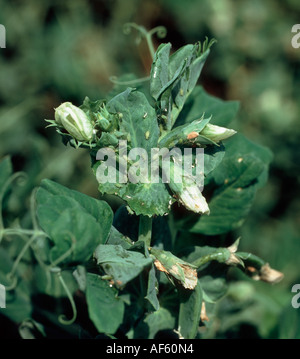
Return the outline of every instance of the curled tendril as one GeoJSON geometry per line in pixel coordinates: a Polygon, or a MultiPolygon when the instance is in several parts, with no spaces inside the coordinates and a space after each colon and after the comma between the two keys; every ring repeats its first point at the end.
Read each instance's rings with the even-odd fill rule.
{"type": "Polygon", "coordinates": [[[133,28],[137,30],[140,33],[144,35],[147,33],[146,29],[142,26],[138,25],[135,23],[125,23],[123,27],[123,30],[124,34],[129,35],[131,32],[133,28]]]}
{"type": "Polygon", "coordinates": [[[38,230],[39,227],[38,224],[36,216],[36,202],[35,200],[36,196],[37,188],[34,188],[31,194],[30,201],[30,211],[33,228],[34,230],[38,230]]]}
{"type": "Polygon", "coordinates": [[[5,286],[6,291],[11,291],[15,289],[18,283],[18,278],[11,272],[6,275],[7,280],[11,283],[9,285],[5,286]]]}
{"type": "Polygon", "coordinates": [[[166,37],[167,33],[167,31],[166,27],[162,26],[158,26],[148,31],[142,26],[138,25],[135,23],[126,23],[125,25],[124,23],[123,30],[124,34],[129,35],[132,31],[132,29],[136,29],[139,33],[140,35],[145,36],[152,36],[155,34],[156,34],[158,38],[162,38],[166,37]]]}
{"type": "Polygon", "coordinates": [[[166,27],[162,26],[158,26],[154,28],[149,31],[149,33],[151,36],[155,34],[157,35],[157,37],[161,39],[166,37],[167,33],[167,31],[166,27]]]}
{"type": "MultiPolygon", "coordinates": [[[[23,172],[17,172],[8,178],[8,179],[4,184],[1,189],[0,192],[0,230],[2,229],[3,230],[4,228],[2,214],[2,204],[4,196],[10,185],[16,180],[18,180],[19,183],[17,184],[22,184],[23,184],[21,179],[24,178],[23,179],[25,183],[25,180],[27,180],[28,176],[23,172]],[[21,183],[20,183],[20,179],[21,181],[21,183]]],[[[1,243],[3,236],[4,231],[0,231],[0,244],[1,243]]]]}
{"type": "Polygon", "coordinates": [[[71,293],[62,276],[62,274],[60,268],[56,267],[54,268],[52,268],[52,272],[56,272],[55,273],[58,277],[61,284],[70,302],[72,309],[73,314],[71,319],[66,319],[66,316],[63,314],[58,317],[58,319],[60,323],[65,325],[69,325],[73,324],[77,317],[77,310],[75,302],[73,297],[71,293]]]}
{"type": "Polygon", "coordinates": [[[118,77],[116,76],[112,76],[108,79],[113,83],[119,85],[124,85],[128,86],[148,81],[150,78],[149,76],[141,78],[133,79],[134,80],[122,81],[118,80],[118,77]]]}
{"type": "MultiPolygon", "coordinates": [[[[11,271],[7,274],[7,279],[12,282],[11,283],[10,285],[6,287],[7,291],[12,290],[16,287],[17,283],[17,278],[16,274],[17,268],[21,260],[28,249],[36,239],[38,237],[39,233],[37,231],[37,234],[33,234],[31,238],[26,242],[13,264],[11,271]]],[[[22,229],[19,230],[15,230],[15,234],[21,236],[25,241],[28,237],[23,233],[22,234],[22,229]]]]}
{"type": "Polygon", "coordinates": [[[154,58],[155,50],[152,42],[152,38],[153,34],[158,34],[156,35],[160,38],[164,38],[166,36],[167,32],[166,28],[163,26],[158,26],[148,31],[142,26],[138,25],[135,23],[125,23],[123,27],[123,31],[126,35],[130,34],[133,28],[137,30],[138,32],[138,36],[136,40],[137,43],[140,43],[142,36],[146,39],[152,58],[154,58]]]}
{"type": "Polygon", "coordinates": [[[145,28],[134,23],[126,23],[125,25],[124,23],[123,30],[124,34],[128,35],[131,34],[132,30],[132,29],[136,29],[138,33],[138,34],[135,40],[137,46],[138,45],[141,43],[142,37],[146,37],[147,36],[147,32],[145,28]]]}

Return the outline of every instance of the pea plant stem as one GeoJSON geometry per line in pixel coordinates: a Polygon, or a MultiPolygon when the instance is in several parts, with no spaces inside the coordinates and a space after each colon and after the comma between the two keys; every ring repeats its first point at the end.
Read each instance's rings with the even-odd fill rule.
{"type": "Polygon", "coordinates": [[[146,37],[146,39],[149,50],[152,60],[153,60],[155,55],[155,51],[154,46],[152,40],[152,34],[148,33],[147,33],[145,37],[146,37]]]}
{"type": "Polygon", "coordinates": [[[139,231],[138,240],[141,241],[145,242],[146,246],[149,247],[151,246],[152,228],[152,217],[145,216],[141,215],[139,219],[139,231]]]}
{"type": "Polygon", "coordinates": [[[230,253],[228,249],[226,248],[220,248],[214,252],[207,255],[201,257],[192,262],[191,264],[199,268],[200,267],[205,264],[211,261],[217,261],[221,263],[225,263],[229,258],[230,257],[230,253]]]}
{"type": "Polygon", "coordinates": [[[138,25],[135,23],[128,23],[124,25],[124,31],[127,35],[131,32],[131,28],[133,28],[137,30],[140,34],[140,36],[145,38],[149,49],[150,54],[153,60],[155,55],[155,51],[156,51],[153,44],[152,37],[155,33],[159,36],[158,37],[162,38],[166,36],[166,29],[162,26],[158,26],[154,28],[150,31],[148,31],[142,26],[138,25]]]}
{"type": "Polygon", "coordinates": [[[237,252],[236,255],[240,257],[245,263],[248,266],[252,266],[257,269],[259,269],[265,265],[266,263],[264,260],[257,256],[251,253],[241,252],[237,252]]]}

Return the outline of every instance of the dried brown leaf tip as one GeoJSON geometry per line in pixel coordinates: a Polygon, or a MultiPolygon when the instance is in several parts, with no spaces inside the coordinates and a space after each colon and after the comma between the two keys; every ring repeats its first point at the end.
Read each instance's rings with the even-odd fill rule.
{"type": "Polygon", "coordinates": [[[176,266],[175,264],[172,268],[171,274],[174,273],[174,277],[176,273],[176,275],[180,275],[179,271],[178,273],[178,268],[180,268],[183,270],[184,274],[184,278],[181,282],[186,289],[193,289],[196,287],[197,283],[197,271],[189,265],[182,264],[178,262],[176,266]]]}
{"type": "Polygon", "coordinates": [[[260,280],[270,283],[275,284],[273,283],[277,283],[282,280],[284,275],[280,272],[276,270],[271,268],[267,262],[265,265],[261,267],[260,272],[260,280]]]}
{"type": "Polygon", "coordinates": [[[151,249],[151,255],[155,257],[154,263],[155,267],[160,271],[166,273],[167,276],[172,283],[179,282],[184,288],[192,290],[196,287],[198,278],[197,275],[196,267],[188,263],[183,261],[174,255],[170,252],[156,249],[151,249]]]}
{"type": "Polygon", "coordinates": [[[209,321],[209,319],[207,315],[206,310],[205,302],[203,300],[201,308],[200,318],[202,322],[207,321],[209,321]]]}
{"type": "Polygon", "coordinates": [[[156,259],[154,262],[155,267],[160,271],[163,272],[168,273],[168,272],[164,266],[163,266],[161,262],[156,259]]]}
{"type": "Polygon", "coordinates": [[[271,266],[267,263],[264,265],[259,269],[256,268],[251,266],[246,267],[246,270],[254,280],[260,280],[264,281],[268,283],[275,284],[279,282],[283,279],[284,275],[283,273],[276,270],[270,267],[271,266]]]}

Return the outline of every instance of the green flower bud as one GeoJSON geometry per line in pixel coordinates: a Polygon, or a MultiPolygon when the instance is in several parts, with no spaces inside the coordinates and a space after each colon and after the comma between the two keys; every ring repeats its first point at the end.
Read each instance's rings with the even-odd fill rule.
{"type": "Polygon", "coordinates": [[[218,142],[226,139],[230,137],[236,133],[236,131],[235,130],[222,127],[210,124],[207,124],[204,128],[200,133],[200,135],[204,136],[211,140],[215,142],[218,142]]]}
{"type": "Polygon", "coordinates": [[[104,131],[108,131],[111,124],[110,121],[103,117],[102,115],[98,114],[97,117],[97,124],[100,129],[100,130],[104,131]]]}
{"type": "Polygon", "coordinates": [[[193,265],[180,259],[172,254],[171,252],[157,249],[151,248],[150,253],[155,259],[154,264],[158,270],[164,272],[172,283],[177,282],[176,281],[182,284],[184,288],[193,290],[197,284],[197,274],[196,267],[193,265]]]}
{"type": "Polygon", "coordinates": [[[112,126],[113,125],[111,119],[112,121],[112,118],[110,114],[107,110],[104,104],[103,103],[100,110],[101,111],[96,114],[96,122],[98,127],[103,131],[108,131],[112,126]]]}
{"type": "Polygon", "coordinates": [[[79,141],[88,141],[92,140],[93,136],[93,126],[90,120],[84,111],[69,102],[65,102],[58,107],[55,111],[55,122],[59,127],[63,127],[73,138],[79,141]]]}

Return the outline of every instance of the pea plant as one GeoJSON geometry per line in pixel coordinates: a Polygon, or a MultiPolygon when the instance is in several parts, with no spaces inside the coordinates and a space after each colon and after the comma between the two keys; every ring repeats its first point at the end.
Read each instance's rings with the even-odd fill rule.
{"type": "Polygon", "coordinates": [[[142,80],[128,75],[114,80],[115,86],[105,99],[91,101],[87,96],[79,108],[68,101],[55,108],[54,119],[46,120],[60,134],[65,145],[89,151],[92,170],[99,184],[100,199],[93,198],[48,179],[42,180],[38,188],[33,191],[30,202],[31,228],[22,226],[20,222],[4,220],[5,204],[12,192],[12,183],[23,174],[13,173],[10,158],[5,158],[0,164],[0,202],[2,215],[0,219],[0,282],[5,286],[7,307],[0,312],[20,324],[20,335],[48,336],[50,324],[74,336],[85,337],[93,336],[115,338],[158,338],[163,332],[178,338],[200,338],[213,321],[215,307],[228,290],[228,272],[232,266],[254,279],[276,284],[282,277],[282,273],[272,269],[268,263],[254,254],[239,251],[240,239],[235,234],[248,215],[257,190],[265,184],[272,155],[268,149],[252,142],[243,135],[228,127],[240,105],[235,101],[224,101],[208,94],[198,82],[202,69],[215,41],[206,39],[202,43],[188,44],[173,52],[171,43],[162,43],[155,51],[151,36],[156,33],[162,38],[164,30],[160,26],[148,32],[142,27],[135,24],[127,24],[127,31],[135,29],[147,42],[153,60],[149,77],[142,80]],[[122,204],[113,212],[108,199],[117,196],[122,204]],[[44,308],[41,302],[46,298],[52,300],[50,308],[44,308]]]}

